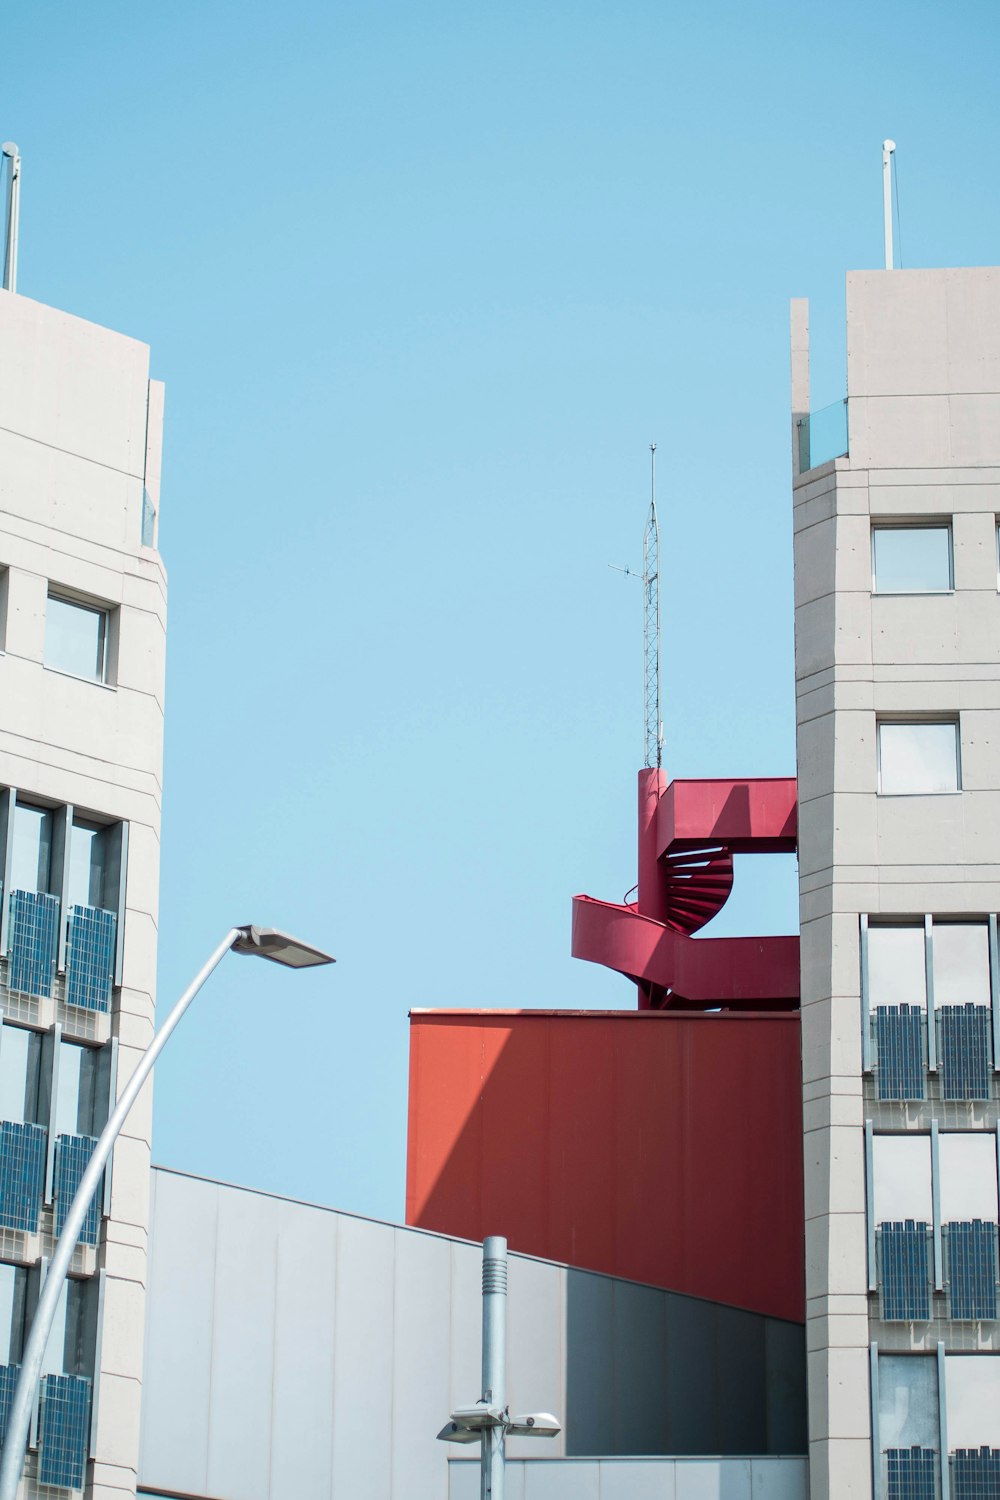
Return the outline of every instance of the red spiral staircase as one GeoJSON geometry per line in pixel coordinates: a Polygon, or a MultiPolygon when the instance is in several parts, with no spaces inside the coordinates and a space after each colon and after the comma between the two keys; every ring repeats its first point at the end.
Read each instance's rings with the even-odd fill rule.
{"type": "Polygon", "coordinates": [[[639,873],[636,902],[616,904],[581,895],[573,898],[573,955],[617,970],[637,984],[640,1008],[790,1010],[799,1006],[799,936],[702,938],[693,936],[719,912],[733,889],[733,854],[796,851],[796,783],[794,778],[759,778],[743,780],[679,780],[668,783],[662,771],[646,770],[639,774],[639,873]]]}

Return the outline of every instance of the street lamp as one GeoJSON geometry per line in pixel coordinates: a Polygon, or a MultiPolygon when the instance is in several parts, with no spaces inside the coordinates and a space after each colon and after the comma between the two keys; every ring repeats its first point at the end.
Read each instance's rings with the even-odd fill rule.
{"type": "Polygon", "coordinates": [[[336,961],[329,955],[274,929],[245,925],[231,929],[175,1005],[140,1058],[97,1141],[70,1206],[45,1277],[29,1333],[11,1403],[0,1463],[0,1500],[15,1500],[24,1461],[32,1408],[48,1338],[73,1255],[91,1203],[119,1133],[159,1055],[181,1017],[227,952],[253,954],[292,968],[312,967],[336,961]]]}
{"type": "Polygon", "coordinates": [[[562,1428],[559,1420],[550,1413],[542,1412],[511,1416],[506,1401],[506,1341],[507,1241],[501,1236],[489,1236],[483,1242],[482,1300],[483,1306],[482,1360],[483,1394],[475,1405],[457,1408],[437,1436],[439,1440],[463,1444],[480,1443],[480,1500],[503,1500],[506,1436],[555,1438],[562,1428]]]}

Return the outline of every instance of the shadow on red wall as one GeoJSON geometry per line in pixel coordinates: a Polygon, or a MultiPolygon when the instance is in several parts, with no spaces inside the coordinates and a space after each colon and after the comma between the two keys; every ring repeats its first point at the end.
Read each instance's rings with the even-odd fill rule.
{"type": "Polygon", "coordinates": [[[487,1234],[506,1234],[511,1249],[794,1321],[804,1319],[804,1247],[799,1014],[533,1011],[414,1011],[411,1017],[411,1042],[406,1223],[478,1241],[487,1234]]]}

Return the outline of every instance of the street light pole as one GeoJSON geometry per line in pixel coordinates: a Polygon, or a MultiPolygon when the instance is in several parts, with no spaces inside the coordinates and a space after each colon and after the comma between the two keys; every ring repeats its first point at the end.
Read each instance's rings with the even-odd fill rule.
{"type": "MultiPolygon", "coordinates": [[[[507,1240],[500,1236],[488,1236],[483,1243],[482,1282],[482,1357],[483,1401],[486,1406],[504,1409],[506,1405],[506,1314],[507,1292],[507,1240]]],[[[505,1454],[503,1425],[484,1427],[481,1442],[481,1500],[503,1500],[505,1454]]]]}
{"type": "Polygon", "coordinates": [[[93,1198],[121,1128],[163,1048],[182,1016],[228,951],[258,954],[294,968],[332,962],[331,957],[272,930],[246,926],[231,929],[172,1009],[140,1059],[98,1139],[68,1211],[43,1284],[26,1343],[8,1417],[6,1434],[0,1459],[0,1500],[15,1500],[22,1471],[33,1405],[48,1339],[76,1245],[93,1198]]]}

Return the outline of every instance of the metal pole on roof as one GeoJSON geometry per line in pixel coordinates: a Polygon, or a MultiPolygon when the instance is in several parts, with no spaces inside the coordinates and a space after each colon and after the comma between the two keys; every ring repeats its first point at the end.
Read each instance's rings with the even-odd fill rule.
{"type": "Polygon", "coordinates": [[[9,162],[9,178],[7,199],[6,230],[3,263],[3,289],[16,293],[21,159],[16,144],[8,141],[0,145],[0,156],[9,162]]]}
{"type": "MultiPolygon", "coordinates": [[[[483,1241],[482,1287],[482,1356],[483,1401],[488,1408],[506,1408],[506,1312],[507,1290],[507,1240],[500,1236],[489,1236],[483,1241]]],[[[504,1426],[496,1425],[483,1427],[481,1445],[481,1500],[503,1500],[504,1486],[504,1426]]]]}
{"type": "Polygon", "coordinates": [[[887,138],[883,142],[882,155],[885,262],[885,270],[894,270],[893,235],[891,185],[892,159],[897,143],[887,138]]]}
{"type": "Polygon", "coordinates": [[[647,768],[661,769],[663,736],[660,691],[660,604],[659,531],[655,493],[655,459],[656,443],[650,445],[651,459],[651,502],[643,542],[644,632],[644,704],[645,764],[647,768]]]}

